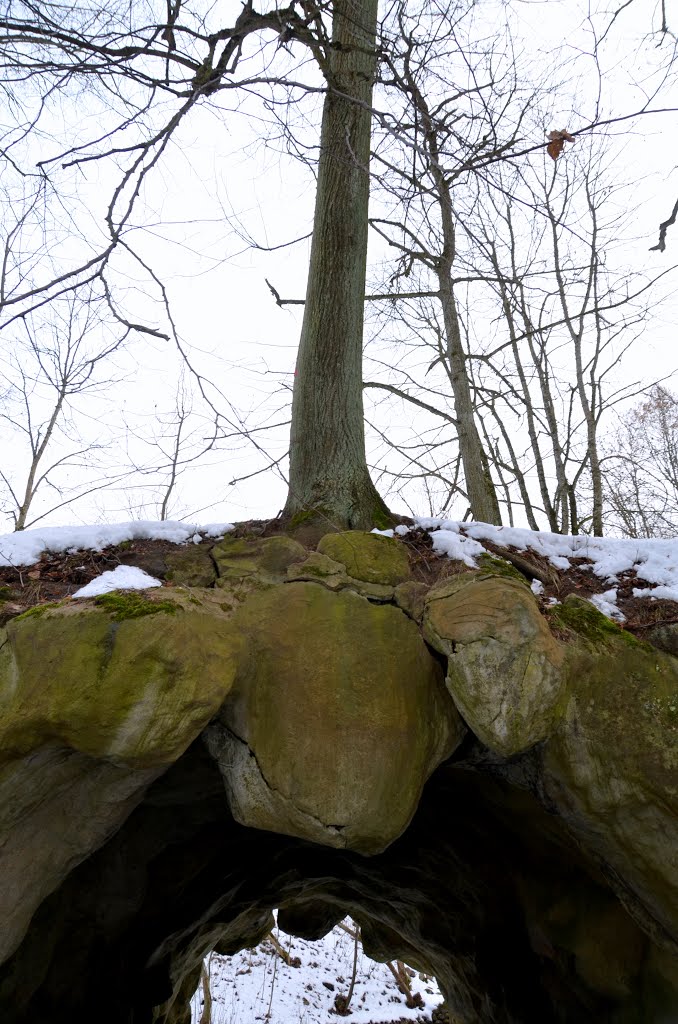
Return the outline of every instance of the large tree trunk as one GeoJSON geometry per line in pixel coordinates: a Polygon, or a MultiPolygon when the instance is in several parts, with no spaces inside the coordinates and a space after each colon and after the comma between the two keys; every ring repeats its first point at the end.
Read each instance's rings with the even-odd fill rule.
{"type": "Polygon", "coordinates": [[[362,369],[363,319],[368,223],[371,103],[376,61],[375,46],[378,0],[335,0],[331,52],[327,73],[328,91],[324,104],[313,235],[303,324],[296,368],[292,413],[289,492],[284,515],[291,518],[308,511],[339,527],[369,528],[381,524],[389,513],[370,479],[365,456],[362,369]]]}

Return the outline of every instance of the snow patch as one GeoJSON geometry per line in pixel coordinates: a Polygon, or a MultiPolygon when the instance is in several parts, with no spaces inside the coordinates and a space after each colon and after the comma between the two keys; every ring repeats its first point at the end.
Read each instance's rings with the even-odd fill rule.
{"type": "Polygon", "coordinates": [[[35,564],[46,550],[54,553],[69,552],[83,549],[100,551],[106,547],[127,541],[142,540],[163,540],[178,544],[185,544],[196,537],[217,538],[235,528],[229,523],[209,524],[205,526],[174,521],[134,521],[125,523],[84,526],[44,527],[0,535],[0,565],[20,566],[35,564]]]}
{"type": "Polygon", "coordinates": [[[125,565],[119,565],[113,570],[106,571],[75,592],[71,597],[76,598],[87,598],[97,596],[117,590],[142,590],[162,586],[162,582],[137,567],[125,565]]]}
{"type": "Polygon", "coordinates": [[[577,566],[612,584],[617,583],[620,575],[627,572],[634,572],[639,580],[655,585],[655,589],[642,595],[678,600],[678,539],[634,539],[562,535],[511,527],[501,527],[479,522],[461,522],[418,516],[415,521],[419,527],[432,532],[434,550],[462,560],[468,565],[475,566],[475,558],[485,550],[481,541],[487,541],[499,547],[511,547],[519,551],[530,552],[546,557],[554,567],[565,570],[571,567],[572,559],[586,559],[577,566]],[[478,546],[474,549],[467,547],[464,542],[470,541],[478,546]]]}
{"type": "Polygon", "coordinates": [[[650,589],[633,588],[633,597],[648,598],[653,600],[661,598],[678,602],[678,586],[668,586],[660,585],[650,589]]]}
{"type": "MultiPolygon", "coordinates": [[[[274,934],[278,943],[297,967],[287,964],[274,950],[272,942],[266,940],[253,950],[244,950],[230,958],[212,954],[204,964],[209,972],[212,998],[212,1020],[220,1024],[253,1024],[264,1021],[268,1024],[322,1024],[343,1018],[333,1014],[335,996],[347,994],[353,970],[354,938],[340,925],[319,941],[312,942],[292,937],[277,929],[274,934]]],[[[431,1014],[442,998],[434,978],[412,973],[411,980],[412,991],[421,995],[423,1007],[408,1009],[388,965],[369,960],[359,943],[355,986],[346,1020],[353,1024],[386,1024],[393,1021],[409,1020],[414,1022],[431,1014]]],[[[202,1006],[199,992],[192,1001],[192,1024],[200,1020],[202,1006]]],[[[347,918],[343,924],[351,930],[356,926],[347,918]]]]}
{"type": "Polygon", "coordinates": [[[611,588],[604,592],[593,596],[588,600],[601,612],[608,617],[619,622],[625,621],[625,617],[617,605],[617,588],[611,588]]]}
{"type": "Polygon", "coordinates": [[[468,566],[472,568],[477,568],[476,557],[486,551],[482,544],[462,534],[457,533],[451,530],[440,530],[431,534],[433,550],[439,554],[444,554],[451,558],[461,560],[468,566]]]}

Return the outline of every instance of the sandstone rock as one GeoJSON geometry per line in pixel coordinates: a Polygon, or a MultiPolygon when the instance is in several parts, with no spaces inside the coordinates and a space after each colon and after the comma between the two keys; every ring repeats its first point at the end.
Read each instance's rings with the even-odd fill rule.
{"type": "Polygon", "coordinates": [[[431,588],[426,584],[412,580],[408,580],[398,585],[394,590],[394,599],[397,605],[411,618],[420,624],[423,617],[426,597],[431,588]]]}
{"type": "Polygon", "coordinates": [[[123,823],[151,780],[182,754],[219,707],[233,682],[238,642],[226,617],[217,607],[165,591],[106,595],[100,599],[39,608],[11,620],[0,634],[0,872],[1,960],[17,945],[37,905],[81,859],[89,855],[123,823]]]}
{"type": "Polygon", "coordinates": [[[678,945],[678,703],[678,661],[650,648],[611,623],[589,603],[574,597],[554,611],[560,625],[569,625],[578,641],[570,645],[567,666],[569,696],[563,718],[544,750],[544,780],[547,794],[579,840],[621,881],[618,891],[630,909],[659,943],[669,937],[678,945]]]}
{"type": "Polygon", "coordinates": [[[307,556],[307,550],[303,545],[289,537],[280,535],[264,538],[240,538],[228,536],[212,548],[212,556],[217,566],[220,577],[232,581],[244,580],[255,575],[260,580],[279,582],[286,578],[287,569],[291,564],[304,560],[307,556]]]}
{"type": "Polygon", "coordinates": [[[287,573],[287,579],[291,582],[317,582],[329,590],[335,591],[350,589],[372,600],[382,602],[390,602],[394,595],[394,587],[354,578],[348,575],[343,564],[335,561],[328,556],[316,551],[310,553],[303,562],[297,562],[289,566],[287,573]]]}
{"type": "MultiPolygon", "coordinates": [[[[449,579],[430,592],[416,581],[372,582],[346,571],[344,559],[270,538],[236,539],[223,553],[218,588],[164,589],[50,606],[12,618],[0,633],[0,921],[0,1020],[9,1024],[187,1024],[202,955],[212,947],[227,955],[260,939],[276,906],[292,931],[317,936],[347,912],[360,924],[367,951],[436,974],[452,1019],[463,1024],[601,1024],[664,1024],[678,1018],[678,663],[606,620],[590,603],[570,596],[543,617],[528,588],[503,564],[449,579]],[[450,663],[446,690],[439,659],[421,634],[450,663]],[[468,735],[455,701],[476,734],[468,735]]],[[[375,534],[366,546],[379,555],[394,548],[375,534]]],[[[348,533],[349,551],[363,550],[348,533]]]]}
{"type": "Polygon", "coordinates": [[[220,764],[234,817],[244,824],[367,853],[383,849],[403,831],[415,811],[424,781],[437,764],[455,748],[465,732],[442,683],[442,671],[427,650],[414,623],[395,608],[377,606],[350,592],[332,593],[315,583],[290,583],[250,597],[233,620],[246,644],[233,690],[214,724],[207,730],[209,748],[220,764]]]}
{"type": "Polygon", "coordinates": [[[287,579],[291,582],[315,581],[320,582],[329,589],[334,590],[341,589],[345,584],[348,577],[344,565],[328,556],[317,551],[312,551],[301,561],[295,562],[287,568],[287,579]]]}
{"type": "Polygon", "coordinates": [[[647,640],[658,649],[674,656],[678,657],[678,626],[674,623],[654,627],[648,634],[647,640]]]}
{"type": "Polygon", "coordinates": [[[342,910],[335,905],[318,900],[306,899],[294,900],[278,909],[278,927],[289,934],[312,941],[317,941],[329,933],[345,916],[342,910]]]}
{"type": "Polygon", "coordinates": [[[167,570],[167,552],[152,548],[139,551],[129,550],[124,542],[115,548],[115,554],[120,564],[132,566],[140,569],[149,575],[162,580],[166,578],[167,570]]]}
{"type": "Polygon", "coordinates": [[[176,585],[181,585],[189,587],[212,587],[218,573],[209,548],[204,545],[191,545],[178,548],[166,554],[165,559],[167,567],[166,578],[176,585]]]}
{"type": "Polygon", "coordinates": [[[0,921],[0,963],[4,962],[19,944],[37,907],[76,865],[96,849],[118,829],[141,799],[148,785],[159,773],[160,769],[136,770],[91,758],[59,745],[50,744],[0,765],[0,921]]]}
{"type": "Polygon", "coordinates": [[[408,578],[409,574],[409,562],[406,549],[402,543],[390,537],[361,531],[348,531],[341,533],[331,533],[324,536],[317,545],[317,551],[345,565],[347,574],[353,578],[375,584],[394,586],[408,578]]]}
{"type": "Polygon", "coordinates": [[[564,686],[563,653],[540,613],[536,601],[527,587],[512,579],[472,572],[449,579],[431,590],[426,597],[423,624],[424,636],[431,645],[448,658],[447,685],[463,718],[479,739],[491,750],[504,756],[512,756],[545,739],[555,727],[564,686]]]}
{"type": "Polygon", "coordinates": [[[152,1017],[153,1024],[192,1024],[191,999],[199,984],[202,973],[205,969],[203,961],[213,951],[225,956],[232,955],[244,947],[257,946],[275,928],[275,919],[270,912],[256,910],[243,912],[228,924],[215,924],[199,929],[177,957],[172,958],[171,975],[173,994],[169,999],[155,1008],[152,1017]]]}
{"type": "Polygon", "coordinates": [[[215,603],[165,589],[158,591],[107,594],[95,599],[37,608],[10,621],[5,628],[5,643],[0,642],[0,748],[5,758],[19,756],[56,741],[81,753],[140,768],[168,765],[178,757],[214,714],[231,688],[240,643],[227,617],[215,603]]]}

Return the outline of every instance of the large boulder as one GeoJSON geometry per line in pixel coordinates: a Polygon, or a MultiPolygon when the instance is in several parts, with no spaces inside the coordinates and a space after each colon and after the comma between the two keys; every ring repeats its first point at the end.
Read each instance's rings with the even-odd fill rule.
{"type": "Polygon", "coordinates": [[[294,582],[251,596],[233,620],[245,644],[233,689],[207,735],[209,747],[221,767],[233,815],[243,824],[368,853],[381,851],[405,829],[415,810],[426,778],[455,748],[466,731],[444,687],[440,666],[428,651],[415,624],[395,607],[374,604],[352,592],[332,593],[315,582],[294,582]]]}
{"type": "Polygon", "coordinates": [[[91,601],[82,600],[53,606],[43,605],[8,622],[0,649],[0,748],[4,761],[36,749],[55,741],[81,753],[137,768],[164,766],[173,763],[215,713],[232,685],[240,642],[226,614],[212,598],[185,595],[180,591],[153,591],[105,594],[91,601]]]}
{"type": "Polygon", "coordinates": [[[223,611],[213,600],[153,592],[105,595],[97,599],[36,608],[34,612],[12,618],[0,633],[0,918],[0,962],[17,946],[37,906],[75,866],[120,827],[152,781],[181,755],[219,708],[233,682],[239,641],[223,611]]]}
{"type": "Polygon", "coordinates": [[[318,543],[317,551],[344,565],[349,576],[369,583],[394,586],[406,580],[410,574],[407,552],[402,543],[393,538],[378,534],[361,531],[346,531],[348,532],[326,534],[318,543]]]}
{"type": "Polygon", "coordinates": [[[259,586],[285,579],[287,568],[292,564],[306,558],[307,552],[303,545],[288,536],[258,537],[234,537],[228,535],[212,548],[211,555],[217,567],[220,583],[228,586],[235,582],[248,582],[259,586]]]}
{"type": "Polygon", "coordinates": [[[424,635],[431,645],[447,657],[447,685],[462,716],[474,733],[491,750],[508,758],[544,740],[554,728],[564,687],[563,650],[551,633],[529,588],[513,579],[484,573],[468,573],[451,578],[433,588],[426,597],[423,624],[424,635]]]}
{"type": "Polygon", "coordinates": [[[562,718],[544,749],[544,791],[583,846],[605,867],[626,905],[659,942],[669,941],[678,951],[678,660],[636,640],[604,617],[587,601],[572,596],[553,612],[553,624],[568,631],[568,695],[562,718]]]}
{"type": "Polygon", "coordinates": [[[665,1024],[678,1018],[678,659],[640,642],[577,597],[548,608],[507,564],[488,557],[477,572],[435,557],[426,546],[359,532],[331,535],[312,552],[294,540],[258,533],[161,555],[176,585],[144,593],[120,593],[17,613],[22,593],[5,595],[0,656],[0,1019],[11,1024],[186,1024],[202,957],[212,947],[227,954],[262,937],[275,906],[292,931],[316,937],[347,912],[360,924],[366,949],[384,959],[399,958],[437,975],[453,1017],[463,1024],[665,1024]]]}

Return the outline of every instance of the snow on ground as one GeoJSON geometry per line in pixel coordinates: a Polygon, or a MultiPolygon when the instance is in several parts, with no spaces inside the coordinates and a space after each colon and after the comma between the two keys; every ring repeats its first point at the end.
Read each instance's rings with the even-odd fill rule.
{"type": "MultiPolygon", "coordinates": [[[[462,561],[472,569],[478,566],[478,557],[488,550],[482,542],[521,552],[532,552],[547,558],[551,565],[562,571],[570,568],[574,559],[579,568],[589,571],[601,580],[613,585],[604,592],[591,598],[595,606],[609,617],[622,621],[625,617],[616,605],[618,576],[631,571],[638,580],[647,583],[648,587],[634,588],[633,597],[678,600],[678,539],[636,539],[564,535],[476,522],[460,522],[437,518],[415,517],[416,526],[431,532],[434,552],[462,561]]],[[[396,530],[372,531],[389,536],[405,534],[406,528],[396,526],[396,530]]]]}
{"type": "MultiPolygon", "coordinates": [[[[275,937],[291,958],[298,958],[299,966],[289,966],[275,951],[271,942],[266,940],[253,950],[244,950],[231,958],[212,954],[205,964],[209,971],[212,1000],[212,1024],[325,1024],[343,1019],[333,1013],[336,995],[347,995],[352,975],[355,941],[340,925],[321,940],[311,942],[289,936],[276,928],[275,937]]],[[[420,992],[423,1006],[409,1010],[387,965],[370,960],[359,945],[355,987],[349,1006],[351,1013],[345,1018],[352,1024],[387,1024],[391,1022],[427,1020],[442,998],[435,980],[412,972],[411,983],[413,993],[420,992]]],[[[199,1022],[202,1005],[201,990],[193,997],[192,1024],[199,1022]]],[[[352,929],[354,924],[347,918],[344,924],[352,929]]]]}
{"type": "Polygon", "coordinates": [[[436,552],[463,559],[469,565],[476,565],[475,557],[483,552],[482,540],[519,551],[530,551],[545,556],[554,567],[564,570],[570,567],[572,559],[586,559],[590,565],[582,564],[580,568],[587,568],[598,577],[612,584],[618,581],[618,575],[628,571],[634,571],[638,579],[653,585],[661,585],[663,591],[652,595],[678,601],[678,539],[625,539],[583,535],[571,536],[511,527],[501,527],[475,522],[463,523],[447,520],[427,518],[416,518],[417,525],[433,532],[433,547],[436,552]]]}
{"type": "MultiPolygon", "coordinates": [[[[568,570],[574,561],[578,569],[588,571],[601,582],[607,584],[607,590],[591,598],[600,611],[620,621],[625,618],[617,606],[617,585],[622,574],[631,573],[641,585],[633,589],[633,597],[678,601],[678,539],[640,539],[598,538],[585,535],[571,536],[511,527],[500,527],[478,522],[461,523],[453,520],[419,517],[414,520],[417,527],[431,532],[434,552],[461,560],[470,567],[476,567],[478,556],[486,552],[486,544],[544,556],[558,571],[568,570]]],[[[59,553],[87,549],[100,551],[108,546],[136,540],[160,540],[182,544],[220,537],[234,528],[232,524],[220,523],[203,526],[179,522],[136,521],[125,523],[89,526],[43,527],[0,536],[0,566],[18,567],[37,563],[44,552],[59,553]]],[[[88,585],[110,589],[144,588],[158,584],[120,575],[111,585],[110,572],[88,585]]],[[[405,537],[411,528],[401,525],[392,530],[373,532],[405,537]]],[[[82,589],[76,596],[90,596],[106,591],[82,589]]]]}
{"type": "Polygon", "coordinates": [[[162,581],[158,580],[139,568],[126,565],[119,565],[113,570],[106,571],[72,594],[72,598],[86,598],[98,596],[116,590],[124,589],[129,590],[142,590],[162,586],[162,581]]]}
{"type": "Polygon", "coordinates": [[[83,526],[49,527],[34,528],[18,532],[0,535],[0,565],[20,566],[36,564],[44,551],[56,553],[85,549],[99,551],[108,546],[136,540],[163,540],[179,544],[191,541],[198,543],[203,539],[220,537],[234,528],[232,524],[225,523],[202,526],[174,521],[134,521],[124,523],[83,526]]]}

